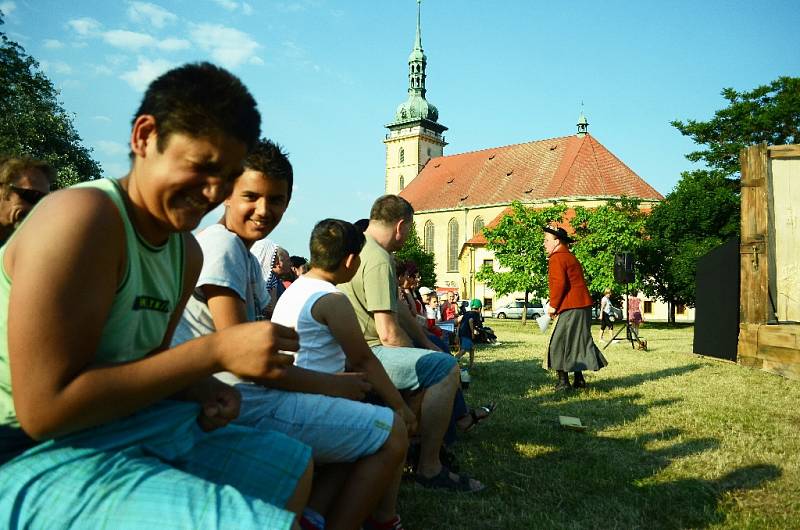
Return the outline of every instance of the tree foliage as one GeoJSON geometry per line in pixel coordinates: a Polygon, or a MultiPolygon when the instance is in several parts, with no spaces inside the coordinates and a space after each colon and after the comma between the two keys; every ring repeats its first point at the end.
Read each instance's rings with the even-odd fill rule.
{"type": "Polygon", "coordinates": [[[709,168],[721,171],[724,176],[738,176],[740,166],[738,158],[742,147],[764,142],[773,146],[800,142],[800,77],[781,77],[769,84],[744,92],[738,92],[731,88],[726,88],[720,93],[729,102],[726,108],[716,111],[714,117],[706,122],[691,120],[684,122],[676,120],[670,123],[683,134],[706,148],[688,153],[687,158],[692,161],[703,161],[709,168]]]}
{"type": "MultiPolygon", "coordinates": [[[[99,166],[90,156],[90,151],[81,144],[81,139],[73,126],[71,117],[63,108],[58,99],[58,93],[49,79],[40,71],[37,61],[27,54],[23,47],[8,38],[4,32],[0,32],[0,154],[13,155],[27,155],[48,161],[58,172],[57,188],[100,177],[102,172],[99,166]]],[[[0,11],[0,25],[4,24],[0,11]]]]}
{"type": "MultiPolygon", "coordinates": [[[[703,147],[686,155],[690,161],[706,163],[707,168],[684,172],[676,188],[653,210],[646,223],[648,238],[643,246],[642,261],[646,273],[644,290],[647,294],[667,302],[674,308],[675,304],[694,305],[696,264],[698,259],[731,237],[738,237],[740,220],[739,155],[743,147],[763,142],[774,145],[798,142],[800,138],[800,78],[781,77],[769,84],[742,93],[728,87],[721,92],[729,104],[725,108],[717,111],[709,121],[673,121],[671,125],[703,147]]],[[[674,320],[672,309],[669,320],[674,320]]]]}
{"type": "Polygon", "coordinates": [[[561,222],[568,207],[562,204],[540,209],[526,208],[519,201],[511,204],[511,213],[503,217],[495,228],[484,227],[483,232],[487,240],[487,248],[493,251],[501,270],[497,271],[485,266],[476,275],[477,280],[483,282],[500,296],[514,292],[534,293],[538,297],[548,297],[547,261],[543,246],[543,227],[553,222],[561,222]]]}
{"type": "Polygon", "coordinates": [[[436,284],[435,266],[434,255],[425,251],[422,246],[416,227],[416,223],[412,223],[408,236],[402,248],[395,253],[395,258],[398,263],[406,261],[412,261],[417,265],[421,278],[421,285],[433,288],[436,284]]]}
{"type": "Polygon", "coordinates": [[[643,289],[647,294],[671,304],[694,305],[696,264],[698,259],[730,238],[739,236],[740,202],[738,185],[717,171],[696,170],[684,173],[676,188],[657,205],[646,219],[645,223],[648,239],[644,241],[642,256],[643,267],[647,272],[643,289]]]}
{"type": "MultiPolygon", "coordinates": [[[[614,278],[614,254],[627,251],[638,261],[644,239],[645,215],[639,208],[640,200],[622,198],[617,201],[612,201],[600,207],[589,209],[581,206],[575,207],[575,216],[570,222],[575,231],[576,242],[573,246],[573,252],[583,267],[588,289],[597,300],[603,291],[608,288],[617,293],[624,293],[624,285],[618,284],[614,278]]],[[[637,274],[636,281],[629,286],[632,293],[636,291],[642,286],[641,274],[637,274]]]]}

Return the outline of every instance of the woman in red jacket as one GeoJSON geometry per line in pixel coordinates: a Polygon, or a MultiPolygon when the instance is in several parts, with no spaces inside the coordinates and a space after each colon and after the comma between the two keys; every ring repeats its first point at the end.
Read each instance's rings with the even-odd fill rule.
{"type": "Polygon", "coordinates": [[[591,332],[591,312],[592,300],[585,283],[582,267],[569,249],[569,244],[574,242],[563,228],[544,227],[544,246],[548,259],[550,302],[550,316],[559,315],[551,338],[548,351],[548,368],[557,370],[558,377],[557,390],[570,389],[570,382],[568,372],[574,372],[573,384],[575,388],[585,388],[586,382],[582,374],[583,370],[598,370],[608,364],[606,360],[595,344],[591,332]]]}

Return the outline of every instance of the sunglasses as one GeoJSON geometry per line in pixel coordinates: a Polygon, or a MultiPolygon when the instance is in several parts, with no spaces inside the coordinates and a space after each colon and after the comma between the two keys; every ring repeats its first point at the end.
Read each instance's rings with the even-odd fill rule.
{"type": "Polygon", "coordinates": [[[24,201],[31,205],[34,205],[40,201],[44,197],[49,193],[43,192],[34,189],[24,188],[18,187],[10,184],[9,188],[15,193],[24,201]]]}

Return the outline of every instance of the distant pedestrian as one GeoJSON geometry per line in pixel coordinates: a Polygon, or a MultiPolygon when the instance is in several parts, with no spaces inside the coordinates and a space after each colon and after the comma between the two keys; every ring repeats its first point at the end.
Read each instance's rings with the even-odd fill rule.
{"type": "Polygon", "coordinates": [[[612,293],[611,289],[606,289],[600,303],[601,332],[600,336],[600,340],[603,341],[607,328],[613,333],[613,327],[612,308],[611,297],[612,293]]]}

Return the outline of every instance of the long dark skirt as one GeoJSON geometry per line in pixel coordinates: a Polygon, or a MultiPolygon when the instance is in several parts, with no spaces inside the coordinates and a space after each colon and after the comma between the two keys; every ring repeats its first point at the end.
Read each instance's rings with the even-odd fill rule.
{"type": "Polygon", "coordinates": [[[568,372],[591,370],[596,371],[607,365],[607,361],[595,344],[591,332],[591,308],[581,308],[566,310],[558,316],[550,341],[548,351],[548,368],[554,370],[562,370],[568,372]]]}

